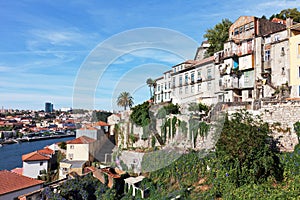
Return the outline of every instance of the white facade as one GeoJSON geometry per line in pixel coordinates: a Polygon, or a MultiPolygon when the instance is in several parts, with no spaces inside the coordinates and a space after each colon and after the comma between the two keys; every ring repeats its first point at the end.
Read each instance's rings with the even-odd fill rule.
{"type": "Polygon", "coordinates": [[[121,119],[119,114],[114,114],[110,115],[107,119],[107,121],[110,126],[110,135],[114,135],[114,133],[115,125],[119,123],[121,119]]]}
{"type": "Polygon", "coordinates": [[[40,174],[41,176],[41,171],[46,170],[47,173],[48,171],[48,160],[41,160],[39,161],[23,161],[23,175],[29,177],[33,178],[37,178],[40,174]]]}
{"type": "Polygon", "coordinates": [[[172,97],[174,103],[183,104],[194,102],[202,103],[210,105],[217,102],[217,94],[219,91],[219,87],[215,80],[219,79],[218,73],[216,73],[216,66],[214,65],[213,58],[212,57],[205,59],[188,66],[181,66],[183,67],[177,66],[173,67],[174,72],[172,76],[172,94],[171,99],[172,97]]]}
{"type": "Polygon", "coordinates": [[[89,149],[90,144],[67,144],[67,154],[66,156],[67,160],[77,160],[84,161],[82,160],[89,161],[90,159],[90,147],[89,149]]]}
{"type": "Polygon", "coordinates": [[[155,101],[157,103],[165,102],[169,102],[173,99],[171,99],[172,85],[172,70],[165,72],[163,76],[155,80],[156,81],[156,85],[154,89],[155,101]]]}

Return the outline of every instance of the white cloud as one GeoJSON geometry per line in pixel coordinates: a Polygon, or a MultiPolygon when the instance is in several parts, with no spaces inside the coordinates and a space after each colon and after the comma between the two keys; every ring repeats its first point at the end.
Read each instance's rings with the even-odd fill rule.
{"type": "Polygon", "coordinates": [[[0,64],[0,72],[7,72],[12,71],[12,68],[7,66],[1,66],[0,64]]]}

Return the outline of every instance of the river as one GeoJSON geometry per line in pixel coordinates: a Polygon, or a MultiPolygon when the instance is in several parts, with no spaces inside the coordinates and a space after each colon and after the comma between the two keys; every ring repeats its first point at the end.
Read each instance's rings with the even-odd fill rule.
{"type": "Polygon", "coordinates": [[[74,137],[68,137],[64,138],[52,139],[47,140],[43,140],[31,142],[26,142],[4,145],[0,148],[0,170],[4,170],[5,169],[9,170],[13,169],[17,167],[22,167],[22,155],[25,154],[41,149],[48,145],[55,143],[74,139],[74,137]]]}

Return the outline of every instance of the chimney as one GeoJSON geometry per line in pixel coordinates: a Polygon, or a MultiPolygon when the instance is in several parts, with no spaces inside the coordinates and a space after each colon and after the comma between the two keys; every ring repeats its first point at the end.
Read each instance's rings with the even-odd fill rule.
{"type": "Polygon", "coordinates": [[[291,18],[287,18],[286,21],[286,27],[289,27],[293,25],[293,19],[291,18]]]}

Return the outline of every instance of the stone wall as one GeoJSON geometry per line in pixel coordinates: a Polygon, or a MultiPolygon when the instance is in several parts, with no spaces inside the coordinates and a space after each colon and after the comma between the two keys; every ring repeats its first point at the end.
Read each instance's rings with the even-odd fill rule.
{"type": "Polygon", "coordinates": [[[278,138],[281,144],[281,149],[285,151],[293,151],[295,145],[298,144],[298,139],[293,127],[293,124],[298,121],[300,121],[300,103],[294,102],[289,102],[285,103],[265,103],[261,108],[259,111],[262,116],[263,121],[267,122],[271,124],[277,123],[277,122],[281,124],[281,130],[274,131],[273,137],[278,138]]]}

